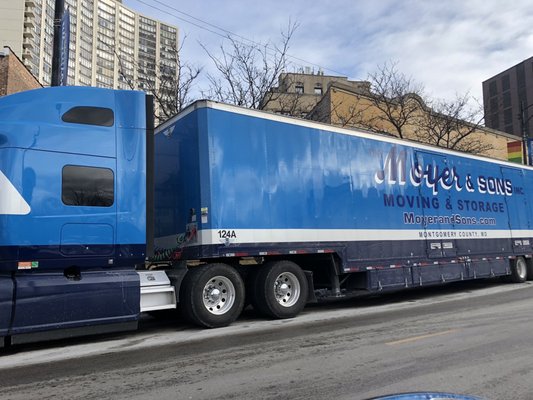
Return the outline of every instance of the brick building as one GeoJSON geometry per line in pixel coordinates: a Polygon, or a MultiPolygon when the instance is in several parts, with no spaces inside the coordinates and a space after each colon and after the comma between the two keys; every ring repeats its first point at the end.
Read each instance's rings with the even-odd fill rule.
{"type": "Polygon", "coordinates": [[[13,51],[8,47],[4,47],[0,52],[0,96],[4,96],[9,94],[42,87],[38,81],[29,71],[13,51]]]}

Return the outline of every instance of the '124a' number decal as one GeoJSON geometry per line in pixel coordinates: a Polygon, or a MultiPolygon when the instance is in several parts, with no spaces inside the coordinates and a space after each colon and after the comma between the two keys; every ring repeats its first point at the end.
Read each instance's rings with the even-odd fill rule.
{"type": "Polygon", "coordinates": [[[236,239],[237,237],[236,232],[233,230],[218,230],[218,234],[220,239],[236,239]]]}

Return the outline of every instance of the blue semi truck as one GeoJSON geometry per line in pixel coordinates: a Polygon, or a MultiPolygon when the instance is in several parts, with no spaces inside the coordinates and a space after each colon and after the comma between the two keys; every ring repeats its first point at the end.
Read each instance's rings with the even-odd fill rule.
{"type": "Polygon", "coordinates": [[[151,98],[140,92],[74,87],[55,87],[20,93],[0,99],[0,346],[46,339],[136,328],[141,312],[180,308],[184,317],[206,328],[232,324],[247,303],[269,318],[294,318],[308,302],[478,278],[508,276],[516,283],[532,277],[532,225],[533,172],[531,168],[362,132],[206,101],[199,101],[154,130],[151,98]]]}

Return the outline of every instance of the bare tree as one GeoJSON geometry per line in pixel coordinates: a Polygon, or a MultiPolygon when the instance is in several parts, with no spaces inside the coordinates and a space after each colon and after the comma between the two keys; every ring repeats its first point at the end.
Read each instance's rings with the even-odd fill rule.
{"type": "Polygon", "coordinates": [[[478,154],[482,154],[494,149],[493,145],[481,138],[483,114],[481,105],[468,93],[457,96],[452,100],[438,100],[431,102],[424,99],[422,86],[398,71],[395,63],[389,63],[379,67],[376,72],[369,75],[370,87],[359,90],[340,84],[331,85],[325,97],[310,114],[311,119],[343,126],[363,128],[374,132],[412,139],[442,147],[478,154]]]}
{"type": "Polygon", "coordinates": [[[359,120],[360,124],[372,130],[380,129],[388,123],[391,128],[391,133],[401,138],[407,137],[441,147],[477,154],[482,154],[493,149],[493,145],[480,139],[475,133],[480,131],[483,113],[482,107],[469,93],[458,95],[453,100],[442,100],[430,101],[425,98],[422,85],[397,70],[397,63],[389,63],[379,67],[376,72],[370,75],[370,80],[372,87],[371,104],[378,112],[362,114],[371,116],[359,120]],[[477,102],[478,107],[471,106],[477,102]]]}
{"type": "Polygon", "coordinates": [[[482,106],[477,102],[478,106],[471,106],[477,101],[468,93],[461,95],[457,94],[453,100],[438,100],[433,102],[430,108],[427,108],[423,118],[419,120],[419,125],[416,130],[416,138],[420,141],[451,149],[477,154],[482,154],[493,149],[493,145],[483,141],[473,134],[480,131],[483,119],[482,106]]]}
{"type": "MultiPolygon", "coordinates": [[[[366,127],[362,122],[365,121],[365,115],[370,106],[362,104],[360,96],[356,93],[351,93],[352,97],[338,99],[331,96],[329,91],[322,100],[320,100],[315,108],[308,114],[307,118],[315,121],[337,125],[343,127],[366,127]]],[[[338,89],[335,88],[330,88],[334,91],[338,89]]]]}
{"type": "Polygon", "coordinates": [[[308,113],[315,107],[322,97],[315,94],[305,93],[304,88],[304,81],[309,77],[309,73],[304,73],[302,69],[301,71],[290,73],[280,73],[278,86],[271,88],[264,96],[259,108],[274,111],[280,114],[303,118],[307,118],[308,113]]]}
{"type": "Polygon", "coordinates": [[[405,138],[409,128],[418,124],[421,108],[424,104],[424,91],[423,86],[399,71],[396,62],[389,62],[377,67],[376,72],[370,74],[368,79],[371,85],[371,94],[368,99],[371,105],[377,112],[369,113],[365,113],[364,117],[359,122],[362,126],[370,130],[379,132],[388,131],[392,134],[401,138],[405,138]]]}
{"type": "MultiPolygon", "coordinates": [[[[182,61],[181,54],[186,37],[180,43],[179,47],[173,46],[166,52],[168,56],[163,58],[156,64],[148,66],[150,73],[150,79],[142,80],[142,87],[139,82],[135,82],[132,76],[127,74],[124,62],[116,51],[114,51],[119,63],[119,75],[122,81],[126,83],[132,90],[141,88],[154,96],[156,119],[161,122],[175,115],[194,100],[192,93],[194,84],[201,73],[202,69],[201,67],[182,61]]],[[[138,69],[148,67],[137,62],[134,68],[138,69]]]]}
{"type": "Polygon", "coordinates": [[[269,106],[275,103],[280,114],[298,117],[305,116],[311,107],[303,100],[303,93],[293,92],[283,92],[274,90],[270,90],[264,97],[259,107],[261,109],[271,109],[269,106]]]}
{"type": "Polygon", "coordinates": [[[183,46],[183,41],[178,49],[172,49],[171,54],[172,58],[169,60],[162,60],[159,65],[158,69],[159,79],[159,86],[149,89],[154,97],[155,101],[159,106],[160,114],[160,118],[167,119],[175,115],[193,101],[192,90],[194,84],[201,72],[203,68],[181,61],[181,50],[183,46]],[[175,74],[173,64],[177,70],[177,74],[175,74]]]}
{"type": "Polygon", "coordinates": [[[274,86],[278,77],[288,66],[287,55],[290,41],[298,25],[289,21],[287,30],[281,33],[282,39],[279,45],[268,42],[266,44],[244,43],[230,36],[226,37],[229,42],[229,49],[225,48],[223,44],[220,48],[220,55],[215,55],[204,46],[203,47],[218,71],[218,75],[210,74],[206,75],[210,83],[210,88],[204,95],[215,100],[256,109],[260,109],[266,106],[264,99],[267,94],[274,86]]]}
{"type": "Polygon", "coordinates": [[[338,125],[362,128],[377,133],[383,133],[403,138],[409,137],[414,128],[418,123],[424,103],[422,86],[399,71],[396,63],[388,63],[377,67],[376,72],[369,74],[368,81],[362,81],[360,86],[356,88],[337,83],[331,84],[326,95],[330,97],[328,110],[323,107],[314,110],[310,118],[321,121],[334,123],[338,125]]]}
{"type": "Polygon", "coordinates": [[[312,120],[336,125],[344,127],[363,127],[362,122],[365,118],[365,114],[370,108],[370,104],[364,104],[363,98],[367,98],[370,94],[370,83],[366,81],[353,81],[348,84],[333,81],[328,83],[328,87],[325,93],[319,100],[315,106],[308,114],[306,118],[312,120]]]}
{"type": "Polygon", "coordinates": [[[336,100],[332,102],[331,109],[332,116],[339,125],[344,127],[351,126],[362,127],[366,129],[371,130],[377,133],[388,133],[378,124],[373,123],[370,121],[376,117],[369,117],[372,113],[373,102],[364,101],[368,96],[363,97],[360,93],[354,93],[353,97],[350,102],[345,99],[336,100]]]}

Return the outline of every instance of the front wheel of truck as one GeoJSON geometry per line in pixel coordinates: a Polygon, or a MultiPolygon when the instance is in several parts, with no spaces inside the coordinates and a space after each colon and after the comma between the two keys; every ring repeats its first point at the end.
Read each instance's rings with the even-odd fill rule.
{"type": "Polygon", "coordinates": [[[185,277],[180,295],[180,303],[185,315],[191,322],[207,328],[213,328],[227,326],[236,320],[241,313],[244,305],[245,290],[243,281],[239,273],[231,266],[217,263],[191,268],[185,277]]]}

